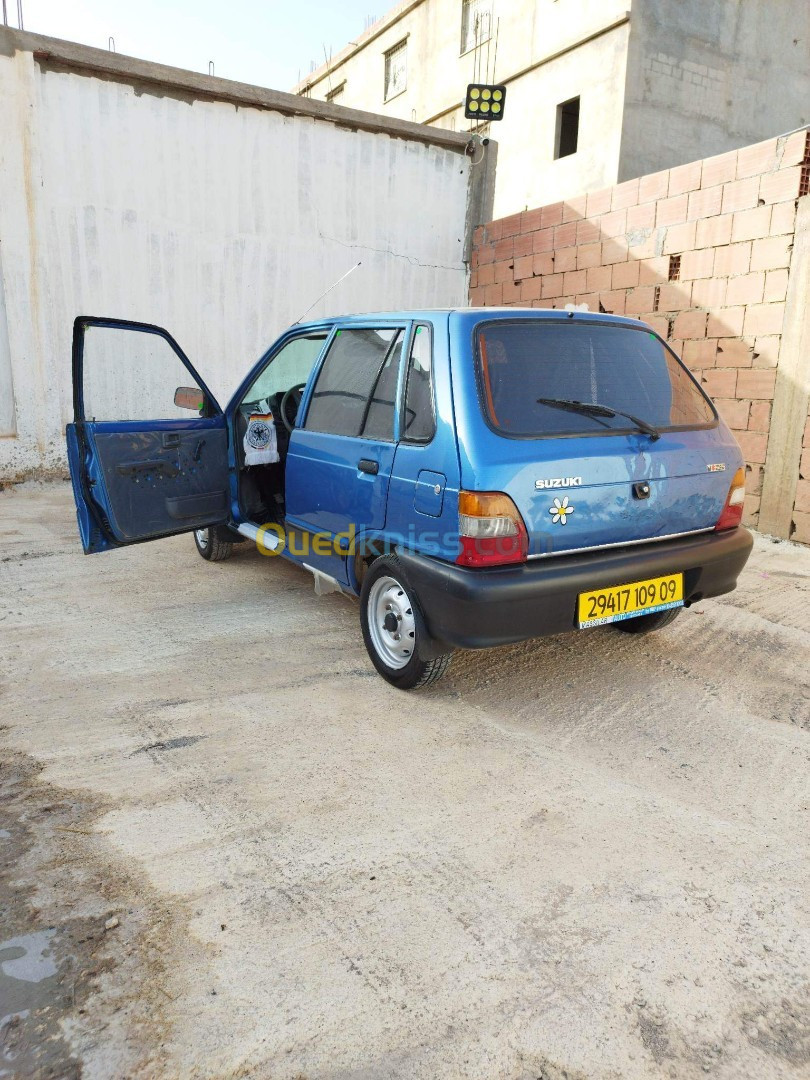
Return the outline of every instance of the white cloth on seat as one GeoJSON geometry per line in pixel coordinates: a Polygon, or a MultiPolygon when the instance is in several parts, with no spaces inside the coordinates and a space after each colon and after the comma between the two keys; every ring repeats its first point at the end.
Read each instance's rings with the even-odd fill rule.
{"type": "Polygon", "coordinates": [[[258,465],[275,463],[280,460],[277,445],[277,436],[275,424],[272,412],[250,414],[243,442],[246,465],[258,465]]]}

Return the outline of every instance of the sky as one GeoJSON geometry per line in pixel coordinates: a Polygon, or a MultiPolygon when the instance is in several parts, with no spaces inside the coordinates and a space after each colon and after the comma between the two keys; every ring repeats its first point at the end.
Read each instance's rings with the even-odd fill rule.
{"type": "MultiPolygon", "coordinates": [[[[310,62],[323,63],[325,54],[335,53],[364,32],[367,16],[383,16],[396,0],[22,0],[25,30],[107,49],[109,36],[114,37],[116,52],[206,73],[211,59],[217,76],[287,91],[310,71],[310,62]]],[[[17,26],[17,0],[7,0],[9,24],[17,26]]]]}

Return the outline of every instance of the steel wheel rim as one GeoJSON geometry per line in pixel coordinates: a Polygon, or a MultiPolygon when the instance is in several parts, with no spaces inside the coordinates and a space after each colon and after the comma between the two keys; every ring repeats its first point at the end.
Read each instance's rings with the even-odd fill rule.
{"type": "Polygon", "coordinates": [[[197,529],[194,534],[198,546],[202,549],[207,549],[208,545],[208,534],[209,530],[207,529],[197,529]]]}
{"type": "Polygon", "coordinates": [[[407,665],[414,653],[416,625],[411,601],[401,584],[393,577],[383,576],[372,584],[368,597],[367,610],[369,634],[375,651],[380,659],[390,668],[399,670],[407,665]]]}

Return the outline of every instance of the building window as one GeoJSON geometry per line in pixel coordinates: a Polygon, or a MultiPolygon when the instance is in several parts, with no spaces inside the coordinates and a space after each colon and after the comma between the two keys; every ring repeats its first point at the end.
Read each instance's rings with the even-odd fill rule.
{"type": "Polygon", "coordinates": [[[492,11],[492,0],[462,0],[462,11],[461,42],[460,51],[462,55],[479,45],[489,40],[491,35],[492,11]]]}
{"type": "Polygon", "coordinates": [[[407,42],[403,41],[385,53],[385,67],[384,100],[387,101],[406,90],[407,82],[407,42]]]}
{"type": "Polygon", "coordinates": [[[557,159],[575,154],[578,147],[578,135],[580,111],[580,98],[576,97],[558,105],[557,110],[555,144],[555,159],[557,159]]]}
{"type": "Polygon", "coordinates": [[[331,90],[326,95],[326,102],[333,103],[341,104],[341,98],[344,92],[346,84],[346,79],[337,86],[331,90]]]}

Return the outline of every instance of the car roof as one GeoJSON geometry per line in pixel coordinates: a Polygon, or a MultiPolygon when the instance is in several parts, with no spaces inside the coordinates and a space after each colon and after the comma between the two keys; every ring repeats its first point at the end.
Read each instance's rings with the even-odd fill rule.
{"type": "Polygon", "coordinates": [[[448,307],[438,308],[404,309],[396,311],[375,311],[331,316],[314,322],[301,324],[302,329],[321,329],[337,323],[342,325],[367,324],[371,321],[388,322],[399,322],[406,320],[444,321],[450,318],[472,324],[483,321],[524,319],[553,320],[567,319],[623,325],[639,326],[639,319],[605,313],[565,309],[505,307],[448,307]]]}

